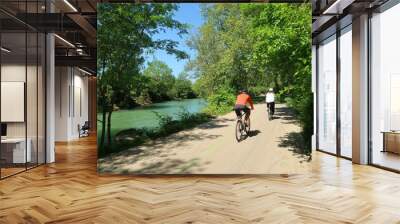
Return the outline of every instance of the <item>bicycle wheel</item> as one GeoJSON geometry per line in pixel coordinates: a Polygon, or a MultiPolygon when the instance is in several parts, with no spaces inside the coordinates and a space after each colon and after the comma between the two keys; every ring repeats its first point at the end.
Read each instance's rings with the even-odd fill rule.
{"type": "Polygon", "coordinates": [[[245,131],[247,135],[250,131],[250,118],[249,118],[244,121],[245,125],[245,131]]]}
{"type": "Polygon", "coordinates": [[[268,119],[271,120],[272,120],[272,115],[270,107],[268,107],[268,119]]]}
{"type": "Polygon", "coordinates": [[[241,120],[237,120],[235,131],[236,140],[239,142],[241,140],[242,134],[242,122],[241,120]]]}

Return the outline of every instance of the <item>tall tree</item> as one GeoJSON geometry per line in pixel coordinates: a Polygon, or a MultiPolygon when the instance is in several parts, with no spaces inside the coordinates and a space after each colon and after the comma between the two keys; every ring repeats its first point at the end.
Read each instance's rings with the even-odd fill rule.
{"type": "Polygon", "coordinates": [[[188,76],[189,75],[184,72],[183,72],[179,74],[175,81],[173,91],[175,95],[175,98],[180,99],[194,98],[195,96],[192,86],[192,83],[188,76]]]}
{"type": "Polygon", "coordinates": [[[155,101],[160,101],[173,98],[175,94],[169,93],[173,87],[175,82],[175,78],[172,73],[173,71],[168,65],[163,62],[158,60],[154,60],[148,64],[147,68],[144,70],[143,75],[147,77],[149,82],[148,86],[151,99],[155,101]]]}
{"type": "Polygon", "coordinates": [[[98,5],[98,31],[97,35],[98,45],[98,99],[99,107],[102,112],[102,130],[100,140],[100,146],[107,148],[111,143],[111,117],[114,107],[120,103],[129,101],[140,95],[141,80],[140,71],[144,61],[144,54],[146,50],[162,49],[167,51],[170,54],[175,54],[178,59],[187,58],[187,54],[177,48],[178,42],[167,39],[153,39],[154,35],[167,29],[175,29],[179,35],[183,35],[187,33],[186,26],[173,18],[174,13],[177,9],[176,4],[116,4],[104,3],[98,5]],[[107,135],[106,141],[105,143],[105,135],[107,135]]]}

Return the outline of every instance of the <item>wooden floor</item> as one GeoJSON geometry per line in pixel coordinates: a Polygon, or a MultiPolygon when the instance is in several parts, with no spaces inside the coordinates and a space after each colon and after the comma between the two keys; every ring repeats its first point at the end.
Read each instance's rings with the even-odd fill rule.
{"type": "Polygon", "coordinates": [[[23,167],[4,167],[2,168],[1,169],[1,176],[2,178],[13,175],[17,173],[25,171],[26,169],[25,167],[21,168],[23,167]]]}
{"type": "Polygon", "coordinates": [[[174,223],[351,223],[400,223],[400,175],[372,167],[352,165],[349,161],[320,153],[315,153],[312,164],[313,169],[307,174],[296,175],[222,176],[164,176],[152,177],[98,176],[96,172],[96,149],[95,138],[88,138],[83,141],[57,146],[57,163],[39,167],[21,174],[0,181],[0,223],[174,223]]]}

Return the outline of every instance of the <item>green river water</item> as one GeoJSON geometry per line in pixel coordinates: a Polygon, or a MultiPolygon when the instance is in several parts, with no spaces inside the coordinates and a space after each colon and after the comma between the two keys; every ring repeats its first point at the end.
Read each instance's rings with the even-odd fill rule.
{"type": "MultiPolygon", "coordinates": [[[[158,103],[129,110],[121,110],[113,112],[112,117],[111,128],[112,136],[122,130],[133,128],[152,128],[158,126],[158,120],[156,115],[153,111],[161,114],[168,115],[175,117],[178,112],[184,109],[191,113],[197,113],[201,111],[206,105],[206,101],[203,99],[185,99],[187,100],[174,101],[170,101],[158,103]]],[[[101,122],[98,122],[98,133],[102,132],[101,131],[101,122]]],[[[101,120],[101,114],[98,114],[98,119],[101,120]]]]}

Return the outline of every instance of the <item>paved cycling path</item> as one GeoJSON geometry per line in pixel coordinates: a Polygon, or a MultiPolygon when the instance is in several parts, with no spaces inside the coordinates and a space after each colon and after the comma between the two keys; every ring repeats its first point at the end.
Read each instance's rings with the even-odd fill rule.
{"type": "Polygon", "coordinates": [[[154,141],[141,146],[120,152],[99,160],[99,172],[133,174],[142,173],[173,174],[282,174],[305,173],[311,168],[305,158],[291,151],[299,135],[300,128],[296,122],[289,109],[282,104],[277,106],[275,120],[267,121],[266,104],[256,104],[251,116],[251,136],[239,143],[235,140],[235,116],[233,112],[217,118],[210,122],[200,125],[193,129],[183,131],[165,138],[154,141]]]}

